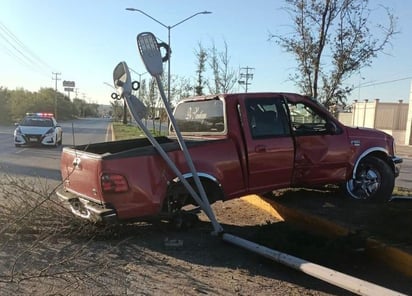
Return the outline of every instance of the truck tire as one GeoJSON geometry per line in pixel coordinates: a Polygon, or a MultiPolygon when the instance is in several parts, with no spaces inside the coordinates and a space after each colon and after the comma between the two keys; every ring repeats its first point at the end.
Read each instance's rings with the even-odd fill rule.
{"type": "Polygon", "coordinates": [[[384,202],[390,200],[393,190],[395,182],[395,178],[394,173],[389,164],[380,158],[373,156],[368,156],[363,159],[360,162],[355,173],[355,178],[349,180],[343,185],[343,189],[346,195],[352,198],[359,200],[377,202],[384,202]]]}
{"type": "Polygon", "coordinates": [[[197,223],[199,222],[199,218],[196,214],[192,213],[186,212],[183,210],[178,213],[175,214],[172,218],[170,222],[172,223],[174,230],[179,230],[177,231],[183,230],[187,230],[191,228],[197,223]]]}

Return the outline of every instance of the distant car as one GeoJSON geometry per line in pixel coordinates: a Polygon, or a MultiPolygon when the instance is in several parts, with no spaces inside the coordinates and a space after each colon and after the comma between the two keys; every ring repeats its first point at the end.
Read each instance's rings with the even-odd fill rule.
{"type": "Polygon", "coordinates": [[[21,122],[16,124],[16,128],[14,132],[14,143],[17,148],[23,145],[38,145],[53,146],[55,147],[62,144],[62,128],[57,122],[52,113],[26,113],[26,116],[21,122]]]}

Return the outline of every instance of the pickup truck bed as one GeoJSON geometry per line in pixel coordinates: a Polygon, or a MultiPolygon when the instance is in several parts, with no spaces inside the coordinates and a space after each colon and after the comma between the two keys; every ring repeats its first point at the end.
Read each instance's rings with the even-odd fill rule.
{"type": "MultiPolygon", "coordinates": [[[[187,195],[186,189],[180,185],[173,173],[146,138],[76,146],[72,148],[67,147],[63,148],[61,171],[65,177],[64,182],[64,188],[56,193],[68,203],[73,212],[93,220],[108,220],[113,216],[126,220],[137,218],[144,220],[158,215],[162,212],[173,212],[185,204],[194,203],[187,195]],[[168,198],[173,201],[167,204],[162,203],[168,194],[174,195],[168,198]],[[136,164],[135,159],[140,159],[136,164]]],[[[195,163],[203,169],[200,175],[204,182],[209,198],[212,202],[224,198],[222,190],[223,185],[231,194],[226,197],[230,198],[244,193],[243,173],[234,143],[229,139],[202,139],[198,138],[185,141],[195,163]],[[211,150],[221,152],[215,153],[207,160],[203,157],[211,150]]],[[[156,139],[183,173],[188,170],[176,138],[158,137],[156,139]]]]}

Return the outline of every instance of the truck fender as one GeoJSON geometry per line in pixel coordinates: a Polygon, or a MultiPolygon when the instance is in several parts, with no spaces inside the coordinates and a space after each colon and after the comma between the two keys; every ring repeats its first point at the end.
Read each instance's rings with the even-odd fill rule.
{"type": "MultiPolygon", "coordinates": [[[[221,186],[217,179],[213,176],[209,174],[205,173],[198,173],[199,178],[209,179],[210,180],[214,182],[219,185],[220,188],[221,186]]],[[[185,179],[189,179],[193,177],[193,174],[191,173],[187,173],[182,175],[185,179]]],[[[178,182],[181,180],[177,177],[173,179],[173,182],[177,183],[178,182]]]]}
{"type": "MultiPolygon", "coordinates": [[[[211,204],[218,200],[223,200],[224,198],[224,193],[222,187],[222,186],[218,180],[213,176],[209,174],[205,173],[198,173],[198,175],[203,186],[205,190],[207,196],[211,204]]],[[[174,187],[180,183],[180,179],[176,176],[169,184],[169,188],[170,188],[174,187]]],[[[192,182],[193,178],[193,174],[191,173],[187,173],[182,176],[187,180],[188,180],[190,184],[194,184],[194,182],[192,182]]],[[[196,186],[194,189],[197,191],[196,186]]]]}
{"type": "MultiPolygon", "coordinates": [[[[360,162],[367,156],[373,154],[377,155],[378,156],[387,156],[385,157],[380,157],[387,162],[386,160],[388,155],[388,151],[385,149],[381,147],[371,147],[363,152],[363,153],[359,155],[354,165],[352,173],[352,178],[356,178],[356,172],[360,162]]],[[[393,169],[393,164],[392,167],[393,169]]]]}

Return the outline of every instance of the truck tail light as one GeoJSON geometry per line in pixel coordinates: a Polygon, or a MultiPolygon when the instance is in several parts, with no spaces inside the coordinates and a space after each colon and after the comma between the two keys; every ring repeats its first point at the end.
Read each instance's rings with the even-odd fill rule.
{"type": "Polygon", "coordinates": [[[129,187],[128,188],[128,183],[125,177],[121,175],[117,174],[103,174],[101,178],[101,183],[102,191],[105,192],[112,192],[119,193],[128,191],[129,187]]]}

